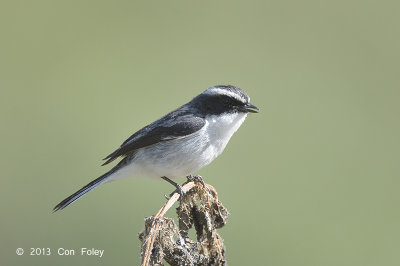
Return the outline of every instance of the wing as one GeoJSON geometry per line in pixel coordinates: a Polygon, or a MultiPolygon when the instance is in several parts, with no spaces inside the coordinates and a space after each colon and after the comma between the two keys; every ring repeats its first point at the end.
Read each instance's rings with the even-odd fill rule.
{"type": "Polygon", "coordinates": [[[102,165],[106,165],[121,156],[125,156],[133,152],[138,149],[158,143],[184,137],[198,131],[204,126],[205,122],[201,117],[198,117],[188,112],[186,108],[181,107],[138,131],[131,136],[116,150],[105,158],[103,159],[107,161],[102,165]]]}

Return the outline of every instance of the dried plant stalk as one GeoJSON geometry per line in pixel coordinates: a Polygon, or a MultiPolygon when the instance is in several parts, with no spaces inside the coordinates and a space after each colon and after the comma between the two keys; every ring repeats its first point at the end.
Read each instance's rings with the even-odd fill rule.
{"type": "Polygon", "coordinates": [[[164,215],[178,199],[179,195],[175,193],[160,210],[156,215],[145,219],[145,229],[140,233],[139,238],[142,242],[141,253],[143,266],[154,265],[163,265],[164,260],[171,265],[226,265],[225,250],[223,240],[215,230],[222,227],[226,224],[229,213],[219,200],[215,188],[210,185],[206,184],[206,189],[202,184],[192,181],[184,184],[182,188],[186,193],[180,201],[177,209],[178,219],[178,227],[172,219],[164,217],[164,215]],[[196,240],[189,239],[189,231],[192,227],[196,232],[196,240]]]}

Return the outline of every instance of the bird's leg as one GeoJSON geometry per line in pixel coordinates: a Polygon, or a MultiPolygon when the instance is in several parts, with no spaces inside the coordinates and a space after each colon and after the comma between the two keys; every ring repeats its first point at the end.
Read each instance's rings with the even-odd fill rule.
{"type": "MultiPolygon", "coordinates": [[[[180,197],[180,200],[184,195],[185,193],[180,185],[166,177],[167,176],[162,176],[161,178],[173,185],[176,189],[176,190],[172,192],[169,196],[169,197],[173,197],[172,196],[175,192],[179,193],[180,197]]],[[[166,198],[168,199],[167,196],[166,198]]]]}

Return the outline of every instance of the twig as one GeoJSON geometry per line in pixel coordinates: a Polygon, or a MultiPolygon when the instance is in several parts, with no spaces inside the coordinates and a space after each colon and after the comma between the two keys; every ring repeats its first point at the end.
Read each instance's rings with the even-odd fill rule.
{"type": "MultiPolygon", "coordinates": [[[[179,193],[174,193],[170,198],[158,212],[154,217],[153,224],[152,222],[151,231],[148,233],[152,236],[150,241],[148,243],[147,241],[146,249],[145,253],[143,257],[142,266],[147,266],[149,265],[151,252],[153,248],[154,242],[156,235],[155,231],[156,232],[158,231],[160,226],[159,219],[163,217],[166,212],[172,207],[175,202],[179,199],[180,195],[179,193]]],[[[190,182],[181,187],[185,193],[186,193],[196,186],[196,182],[190,182]]]]}

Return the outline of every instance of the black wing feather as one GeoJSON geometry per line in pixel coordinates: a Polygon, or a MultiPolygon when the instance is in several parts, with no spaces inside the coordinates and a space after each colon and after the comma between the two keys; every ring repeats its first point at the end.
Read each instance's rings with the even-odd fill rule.
{"type": "Polygon", "coordinates": [[[204,126],[205,122],[201,117],[198,117],[188,112],[186,106],[183,106],[170,113],[149,125],[141,129],[128,138],[119,148],[105,158],[103,159],[107,161],[102,165],[106,165],[121,156],[125,156],[133,152],[138,149],[158,143],[163,141],[167,141],[186,136],[199,130],[204,126]]]}

